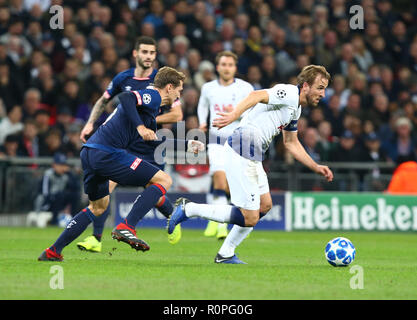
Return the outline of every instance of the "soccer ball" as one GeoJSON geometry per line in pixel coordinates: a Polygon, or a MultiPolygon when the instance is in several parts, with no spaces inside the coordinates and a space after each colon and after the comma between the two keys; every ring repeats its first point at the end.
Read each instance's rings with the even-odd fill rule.
{"type": "Polygon", "coordinates": [[[352,263],[354,259],[356,254],[356,250],[354,246],[350,240],[346,238],[341,237],[337,237],[328,242],[325,249],[325,256],[327,260],[332,266],[336,267],[340,267],[347,266],[352,263]]]}

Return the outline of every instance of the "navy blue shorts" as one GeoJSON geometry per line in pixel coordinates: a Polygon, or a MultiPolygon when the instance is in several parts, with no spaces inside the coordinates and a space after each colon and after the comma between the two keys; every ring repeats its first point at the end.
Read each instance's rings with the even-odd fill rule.
{"type": "Polygon", "coordinates": [[[146,161],[135,156],[125,151],[115,152],[111,153],[93,148],[83,147],[81,151],[80,156],[84,173],[84,190],[91,201],[97,200],[109,195],[109,179],[123,186],[146,186],[152,178],[160,169],[146,161]]]}

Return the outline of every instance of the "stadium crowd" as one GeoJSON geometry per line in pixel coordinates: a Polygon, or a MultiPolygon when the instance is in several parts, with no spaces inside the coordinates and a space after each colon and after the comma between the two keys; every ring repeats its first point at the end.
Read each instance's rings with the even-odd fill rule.
{"type": "MultiPolygon", "coordinates": [[[[332,76],[326,95],[317,108],[304,110],[298,126],[299,136],[309,154],[317,161],[400,161],[417,158],[417,11],[414,1],[396,2],[404,6],[394,7],[389,0],[346,1],[342,0],[250,0],[209,1],[117,0],[0,0],[0,156],[52,156],[59,151],[70,157],[78,157],[81,146],[79,134],[93,106],[116,74],[134,65],[131,54],[136,36],[145,35],[155,38],[158,44],[157,68],[166,65],[179,69],[187,75],[182,101],[184,120],[188,129],[199,127],[196,112],[201,85],[216,78],[214,56],[222,50],[231,50],[239,56],[238,74],[257,89],[270,87],[279,82],[295,83],[296,76],[303,67],[309,64],[323,64],[332,76]],[[364,11],[364,29],[351,30],[349,7],[360,4],[364,11]],[[51,29],[49,9],[53,4],[64,7],[64,29],[51,29]]],[[[269,160],[286,160],[281,140],[277,137],[275,145],[269,152],[269,160]]],[[[272,170],[274,161],[266,160],[266,165],[272,170]]]]}

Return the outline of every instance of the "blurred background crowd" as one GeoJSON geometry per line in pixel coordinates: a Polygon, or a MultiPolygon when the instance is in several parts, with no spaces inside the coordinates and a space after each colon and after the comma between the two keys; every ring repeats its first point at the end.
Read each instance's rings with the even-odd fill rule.
{"type": "MultiPolygon", "coordinates": [[[[116,74],[135,65],[131,55],[136,36],[143,35],[154,37],[158,44],[157,68],[166,65],[179,69],[187,75],[182,101],[184,120],[188,129],[199,127],[196,112],[201,86],[216,77],[214,58],[219,51],[231,50],[239,56],[238,76],[248,81],[257,89],[270,87],[279,82],[294,83],[297,74],[306,64],[322,64],[333,75],[325,96],[317,108],[304,110],[298,126],[299,136],[309,154],[317,161],[386,161],[399,162],[417,157],[417,7],[414,1],[367,0],[359,1],[335,0],[224,0],[195,1],[145,0],[0,0],[0,156],[51,157],[58,151],[70,157],[78,157],[81,146],[79,134],[93,106],[116,74]],[[64,7],[64,29],[51,30],[49,23],[52,15],[48,10],[53,4],[64,7]],[[351,30],[349,7],[360,4],[364,11],[364,29],[351,30]]],[[[274,160],[287,160],[280,138],[277,138],[265,163],[267,170],[273,170],[274,160]]]]}

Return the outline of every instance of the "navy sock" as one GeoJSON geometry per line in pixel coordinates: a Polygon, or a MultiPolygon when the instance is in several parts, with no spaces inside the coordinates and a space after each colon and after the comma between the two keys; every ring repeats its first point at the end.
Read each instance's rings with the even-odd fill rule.
{"type": "Polygon", "coordinates": [[[78,213],[68,224],[64,230],[53,245],[53,246],[59,255],[62,251],[64,247],[65,247],[77,238],[88,226],[91,222],[95,220],[95,217],[91,211],[87,207],[78,213]]]}
{"type": "Polygon", "coordinates": [[[136,227],[137,223],[149,212],[149,210],[155,206],[159,199],[161,197],[166,194],[165,188],[161,185],[157,184],[153,184],[145,189],[136,199],[131,210],[128,215],[126,219],[126,223],[131,226],[136,227]]]}
{"type": "Polygon", "coordinates": [[[225,191],[221,189],[213,189],[212,193],[214,197],[221,197],[223,196],[227,198],[227,194],[226,191],[225,191]]]}
{"type": "Polygon", "coordinates": [[[245,220],[243,215],[239,208],[235,206],[233,206],[231,210],[230,217],[230,223],[233,224],[239,225],[239,226],[243,227],[247,226],[245,224],[245,220]]]}
{"type": "Polygon", "coordinates": [[[105,222],[110,212],[110,206],[108,206],[108,207],[103,213],[103,214],[95,218],[94,222],[93,223],[93,234],[98,241],[101,241],[101,239],[103,232],[105,224],[105,222]]]}
{"type": "Polygon", "coordinates": [[[155,207],[167,218],[169,218],[173,211],[173,206],[168,197],[164,196],[162,198],[162,202],[158,205],[155,207]]]}

